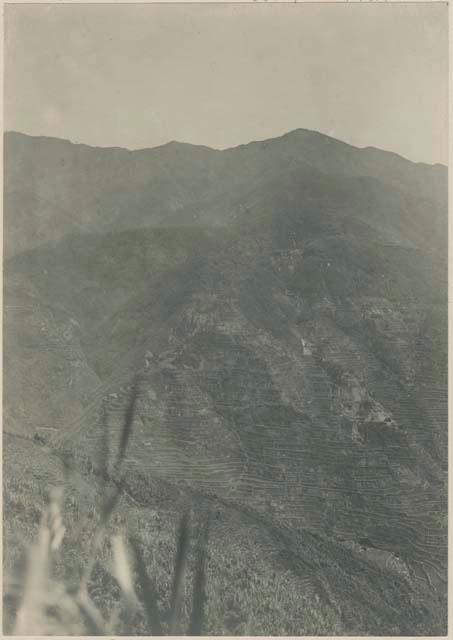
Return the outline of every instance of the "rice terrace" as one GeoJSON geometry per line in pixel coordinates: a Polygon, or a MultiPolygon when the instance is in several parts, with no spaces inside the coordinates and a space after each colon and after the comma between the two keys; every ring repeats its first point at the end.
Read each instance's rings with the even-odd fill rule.
{"type": "Polygon", "coordinates": [[[447,173],[441,113],[446,113],[446,6],[362,6],[360,16],[352,5],[9,5],[5,11],[4,255],[3,270],[3,450],[4,633],[8,635],[319,635],[418,636],[447,634],[447,173]],[[381,57],[369,71],[347,61],[366,46],[381,57]],[[372,98],[378,77],[381,99],[372,98]]]}

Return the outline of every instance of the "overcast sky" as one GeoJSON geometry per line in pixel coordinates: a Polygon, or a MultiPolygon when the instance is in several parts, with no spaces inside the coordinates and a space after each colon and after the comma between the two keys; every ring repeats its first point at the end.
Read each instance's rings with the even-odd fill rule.
{"type": "Polygon", "coordinates": [[[141,148],[176,140],[223,148],[254,140],[270,138],[299,127],[318,130],[358,146],[374,146],[394,151],[416,161],[447,163],[448,81],[448,33],[446,4],[377,4],[134,5],[6,5],[5,34],[5,128],[37,135],[57,136],[93,145],[141,148]]]}

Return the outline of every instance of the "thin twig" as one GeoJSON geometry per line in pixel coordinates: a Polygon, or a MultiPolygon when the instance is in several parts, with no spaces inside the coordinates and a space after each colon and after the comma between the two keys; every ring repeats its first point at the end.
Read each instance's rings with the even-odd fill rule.
{"type": "Polygon", "coordinates": [[[137,539],[131,539],[131,544],[135,557],[135,563],[139,582],[142,594],[142,601],[148,624],[148,628],[154,636],[162,636],[163,634],[158,605],[157,590],[153,581],[148,574],[146,570],[145,560],[137,539]]]}
{"type": "Polygon", "coordinates": [[[190,525],[189,514],[185,513],[181,519],[178,533],[175,566],[172,590],[170,610],[170,635],[175,635],[176,629],[178,623],[180,603],[182,594],[183,580],[185,569],[187,561],[190,537],[190,525]]]}
{"type": "Polygon", "coordinates": [[[202,635],[202,630],[204,619],[205,608],[207,599],[206,590],[206,561],[210,528],[211,524],[211,511],[208,511],[203,530],[199,539],[193,589],[192,610],[188,633],[191,636],[198,636],[202,635]]]}

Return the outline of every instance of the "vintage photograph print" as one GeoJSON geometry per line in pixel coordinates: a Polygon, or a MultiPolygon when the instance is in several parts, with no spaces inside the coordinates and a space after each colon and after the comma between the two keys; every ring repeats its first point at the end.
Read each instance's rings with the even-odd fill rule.
{"type": "Polygon", "coordinates": [[[3,630],[6,635],[111,636],[439,636],[447,634],[447,502],[448,4],[444,3],[69,4],[4,4],[3,418],[3,630]]]}

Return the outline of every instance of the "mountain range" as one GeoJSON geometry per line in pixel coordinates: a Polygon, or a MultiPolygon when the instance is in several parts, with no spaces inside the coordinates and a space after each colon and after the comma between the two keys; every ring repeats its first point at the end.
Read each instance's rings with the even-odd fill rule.
{"type": "MultiPolygon", "coordinates": [[[[213,595],[209,621],[211,634],[244,634],[248,612],[254,611],[253,635],[444,635],[447,615],[447,167],[416,163],[375,148],[360,149],[317,132],[299,129],[280,137],[221,151],[177,142],[151,149],[94,148],[57,139],[6,132],[4,142],[4,473],[12,496],[18,481],[38,501],[36,485],[56,479],[48,451],[65,451],[80,461],[80,503],[88,505],[89,469],[95,468],[103,441],[101,415],[108,415],[112,441],[116,438],[133,379],[140,377],[139,407],[127,458],[130,502],[121,507],[128,518],[137,505],[170,523],[176,504],[187,495],[204,496],[218,508],[212,556],[212,594],[228,590],[225,599],[213,595]]],[[[7,522],[7,551],[32,517],[29,507],[7,522]]]]}

